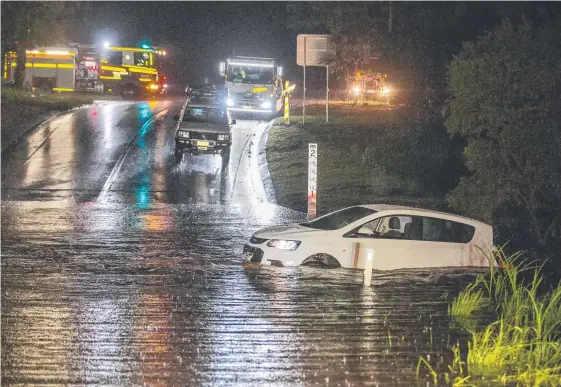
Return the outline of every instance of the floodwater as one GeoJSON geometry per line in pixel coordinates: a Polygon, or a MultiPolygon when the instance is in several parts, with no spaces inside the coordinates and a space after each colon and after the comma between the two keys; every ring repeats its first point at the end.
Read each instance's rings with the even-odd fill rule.
{"type": "Polygon", "coordinates": [[[345,269],[283,268],[242,265],[242,246],[255,230],[268,225],[303,220],[303,214],[265,202],[256,167],[256,146],[265,122],[241,120],[235,128],[234,144],[229,163],[222,162],[220,156],[185,156],[181,163],[174,162],[173,117],[181,108],[178,101],[101,104],[62,116],[37,129],[2,157],[2,317],[2,385],[114,385],[182,386],[186,385],[303,386],[397,386],[430,385],[430,379],[415,377],[419,356],[427,357],[434,366],[444,370],[452,357],[447,347],[458,339],[446,308],[457,291],[461,276],[440,276],[430,272],[376,273],[371,287],[363,287],[361,272],[345,269]]]}

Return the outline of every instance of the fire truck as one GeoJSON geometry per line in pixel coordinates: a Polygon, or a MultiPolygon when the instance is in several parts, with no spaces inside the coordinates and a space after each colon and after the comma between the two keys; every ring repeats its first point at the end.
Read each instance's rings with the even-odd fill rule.
{"type": "Polygon", "coordinates": [[[228,89],[229,93],[228,105],[230,111],[245,111],[250,113],[267,114],[274,114],[281,111],[283,104],[283,91],[284,83],[282,77],[282,67],[276,65],[272,58],[264,58],[236,56],[220,63],[220,75],[225,78],[225,83],[224,87],[228,89]]]}
{"type": "MultiPolygon", "coordinates": [[[[154,52],[150,49],[127,47],[108,47],[98,52],[93,45],[71,44],[63,47],[44,47],[27,50],[24,84],[29,87],[47,92],[55,91],[60,92],[69,92],[76,91],[118,94],[127,99],[149,96],[159,94],[160,88],[157,69],[154,65],[154,52]]],[[[14,70],[17,65],[17,54],[12,51],[7,51],[5,56],[3,77],[7,80],[14,80],[14,70]]]]}
{"type": "Polygon", "coordinates": [[[388,75],[384,73],[369,71],[360,71],[347,78],[347,100],[357,103],[360,99],[362,102],[375,101],[389,103],[391,90],[388,80],[388,75]]]}

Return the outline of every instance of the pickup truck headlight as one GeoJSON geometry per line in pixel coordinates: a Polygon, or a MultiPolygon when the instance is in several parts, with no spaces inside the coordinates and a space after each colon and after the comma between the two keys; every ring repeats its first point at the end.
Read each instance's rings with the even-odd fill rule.
{"type": "Polygon", "coordinates": [[[229,135],[218,135],[217,140],[220,141],[225,141],[229,140],[229,135]]]}
{"type": "Polygon", "coordinates": [[[189,131],[180,131],[182,130],[178,131],[178,137],[185,138],[189,138],[190,136],[190,135],[189,131]]]}
{"type": "Polygon", "coordinates": [[[282,250],[288,250],[292,251],[296,250],[301,243],[301,241],[291,240],[281,240],[273,239],[273,240],[268,241],[267,246],[276,248],[282,250]]]}

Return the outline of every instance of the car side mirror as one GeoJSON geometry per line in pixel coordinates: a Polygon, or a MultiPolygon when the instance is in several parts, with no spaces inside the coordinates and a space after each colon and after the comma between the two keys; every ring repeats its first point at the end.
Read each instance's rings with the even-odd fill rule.
{"type": "Polygon", "coordinates": [[[179,116],[178,115],[174,115],[173,118],[174,121],[179,121],[179,116]]]}
{"type": "Polygon", "coordinates": [[[236,124],[236,120],[234,118],[231,122],[231,125],[235,125],[236,124]]]}

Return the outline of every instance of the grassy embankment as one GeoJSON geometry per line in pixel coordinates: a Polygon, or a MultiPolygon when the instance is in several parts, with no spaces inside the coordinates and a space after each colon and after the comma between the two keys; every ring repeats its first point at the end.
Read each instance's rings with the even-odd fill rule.
{"type": "Polygon", "coordinates": [[[14,128],[43,115],[50,112],[57,111],[63,111],[86,104],[91,104],[94,100],[93,96],[84,95],[80,95],[73,93],[55,93],[46,95],[42,95],[10,87],[2,87],[1,94],[1,122],[2,130],[14,128]]]}
{"type": "Polygon", "coordinates": [[[476,385],[492,381],[503,384],[509,383],[525,386],[561,386],[561,283],[547,293],[540,289],[543,281],[543,274],[540,266],[530,262],[520,263],[520,253],[506,258],[501,251],[502,259],[506,267],[502,269],[493,269],[489,276],[482,276],[460,293],[450,306],[450,314],[460,327],[469,333],[467,359],[462,359],[460,353],[460,344],[455,344],[451,349],[454,356],[453,362],[446,371],[436,372],[424,358],[419,360],[418,372],[423,365],[436,380],[443,378],[456,386],[476,385]],[[482,322],[489,319],[489,315],[495,316],[490,323],[482,322]],[[530,280],[523,281],[524,276],[530,280]]]}
{"type": "Polygon", "coordinates": [[[414,172],[425,164],[431,146],[424,143],[422,129],[416,128],[403,109],[389,107],[385,105],[352,107],[347,104],[332,104],[330,108],[330,123],[325,123],[325,106],[319,105],[306,107],[306,124],[302,125],[301,110],[292,111],[291,126],[285,126],[280,118],[275,121],[267,142],[267,160],[278,203],[290,208],[306,212],[307,204],[307,149],[309,141],[318,143],[318,188],[317,207],[320,214],[351,205],[370,203],[383,203],[407,205],[436,209],[445,209],[444,195],[446,190],[434,183],[425,181],[414,172]],[[421,139],[419,145],[406,138],[412,134],[421,139]]]}

